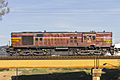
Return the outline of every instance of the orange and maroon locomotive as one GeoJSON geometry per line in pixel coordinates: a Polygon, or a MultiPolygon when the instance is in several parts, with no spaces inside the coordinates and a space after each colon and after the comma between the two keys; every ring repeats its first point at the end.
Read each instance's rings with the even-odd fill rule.
{"type": "Polygon", "coordinates": [[[32,55],[30,56],[39,55],[44,55],[48,56],[55,55],[88,55],[97,55],[95,54],[103,55],[107,53],[111,53],[113,56],[114,52],[114,49],[112,45],[112,32],[93,32],[95,31],[87,32],[48,32],[44,31],[46,32],[15,32],[11,33],[11,45],[7,50],[7,52],[11,55],[20,55],[25,56],[32,55]]]}

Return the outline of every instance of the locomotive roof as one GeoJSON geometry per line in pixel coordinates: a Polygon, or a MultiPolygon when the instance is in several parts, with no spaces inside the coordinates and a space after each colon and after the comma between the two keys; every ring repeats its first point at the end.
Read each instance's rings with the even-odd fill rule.
{"type": "Polygon", "coordinates": [[[74,31],[76,32],[11,32],[14,33],[113,33],[111,32],[80,32],[74,31]]]}

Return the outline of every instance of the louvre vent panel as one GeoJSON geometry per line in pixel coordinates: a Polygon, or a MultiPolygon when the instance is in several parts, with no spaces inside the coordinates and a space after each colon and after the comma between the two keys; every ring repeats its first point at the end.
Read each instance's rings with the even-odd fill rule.
{"type": "Polygon", "coordinates": [[[22,36],[22,44],[25,45],[33,45],[33,36],[22,36]]]}

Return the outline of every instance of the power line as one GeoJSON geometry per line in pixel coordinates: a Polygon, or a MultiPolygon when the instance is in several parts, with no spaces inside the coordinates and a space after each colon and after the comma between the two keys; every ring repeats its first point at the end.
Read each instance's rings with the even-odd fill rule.
{"type": "Polygon", "coordinates": [[[86,13],[80,12],[76,13],[72,12],[12,12],[11,10],[11,13],[18,13],[31,14],[97,14],[110,15],[117,15],[118,14],[119,16],[120,13],[103,13],[105,12],[101,13],[103,12],[99,13],[93,13],[95,12],[90,13],[86,13]]]}

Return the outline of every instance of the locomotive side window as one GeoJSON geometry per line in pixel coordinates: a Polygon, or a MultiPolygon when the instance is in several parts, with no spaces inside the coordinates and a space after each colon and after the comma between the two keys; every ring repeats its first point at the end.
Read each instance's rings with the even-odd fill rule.
{"type": "Polygon", "coordinates": [[[40,38],[40,41],[42,41],[42,38],[40,38]]]}
{"type": "Polygon", "coordinates": [[[73,37],[71,35],[70,39],[70,43],[73,43],[73,37]]]}
{"type": "Polygon", "coordinates": [[[73,39],[73,37],[70,37],[70,39],[73,39]]]}
{"type": "Polygon", "coordinates": [[[77,43],[77,36],[75,36],[74,39],[75,39],[74,42],[77,43]]]}
{"type": "Polygon", "coordinates": [[[77,43],[77,36],[71,36],[70,39],[70,43],[77,43]]]}
{"type": "Polygon", "coordinates": [[[77,39],[77,37],[74,37],[74,39],[77,39]]]}
{"type": "Polygon", "coordinates": [[[36,41],[38,41],[38,38],[35,38],[36,41]]]}

